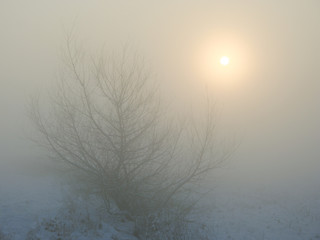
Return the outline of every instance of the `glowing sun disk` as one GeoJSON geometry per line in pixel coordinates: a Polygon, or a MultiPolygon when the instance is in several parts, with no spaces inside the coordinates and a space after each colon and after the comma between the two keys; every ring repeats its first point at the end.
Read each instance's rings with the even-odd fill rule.
{"type": "Polygon", "coordinates": [[[227,56],[223,56],[222,58],[221,56],[220,63],[225,66],[229,64],[230,60],[227,56]]]}

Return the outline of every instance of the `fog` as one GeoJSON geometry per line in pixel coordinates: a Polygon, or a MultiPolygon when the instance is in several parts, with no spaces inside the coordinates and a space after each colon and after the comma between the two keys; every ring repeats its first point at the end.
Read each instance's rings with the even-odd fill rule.
{"type": "Polygon", "coordinates": [[[303,3],[296,1],[269,2],[249,1],[242,2],[232,1],[226,3],[211,1],[187,1],[161,2],[140,1],[133,3],[110,1],[27,1],[1,1],[1,8],[1,155],[1,160],[14,159],[32,155],[32,151],[27,145],[23,131],[30,126],[25,114],[28,97],[38,91],[48,91],[61,62],[59,54],[66,32],[75,27],[80,40],[88,51],[99,52],[102,48],[119,49],[124,43],[131,42],[148,59],[159,79],[168,85],[168,92],[173,89],[182,94],[188,86],[204,86],[197,57],[208,42],[229,41],[248,51],[241,57],[248,58],[246,80],[240,80],[223,94],[218,93],[218,99],[233,116],[233,124],[241,124],[241,134],[245,131],[245,138],[240,141],[244,144],[257,143],[262,149],[253,145],[243,153],[243,157],[235,158],[240,165],[249,159],[254,171],[257,162],[275,162],[274,168],[280,168],[284,171],[289,170],[288,164],[296,170],[308,168],[313,171],[318,164],[319,151],[316,146],[319,135],[317,125],[319,117],[319,72],[318,65],[320,53],[318,43],[320,39],[319,27],[320,23],[318,13],[320,7],[318,1],[307,1],[303,3]],[[266,156],[274,152],[276,156],[266,156]]]}
{"type": "Polygon", "coordinates": [[[27,107],[30,96],[39,93],[45,95],[50,91],[61,66],[61,52],[66,34],[71,31],[75,32],[80,43],[90,54],[98,54],[104,49],[111,51],[116,50],[129,43],[145,58],[160,84],[162,93],[183,110],[187,109],[200,92],[206,89],[216,100],[219,110],[221,129],[239,145],[232,157],[218,172],[218,179],[213,175],[212,185],[227,181],[228,185],[241,186],[255,185],[297,193],[310,194],[319,188],[320,152],[319,146],[320,138],[320,80],[320,2],[316,0],[250,1],[181,0],[173,1],[149,1],[145,0],[133,1],[72,0],[68,1],[30,0],[1,0],[0,5],[0,114],[0,169],[10,167],[20,169],[35,161],[47,161],[46,154],[27,138],[34,135],[31,123],[27,116],[27,107]],[[223,55],[230,54],[233,72],[228,75],[209,70],[215,54],[223,55]]]}

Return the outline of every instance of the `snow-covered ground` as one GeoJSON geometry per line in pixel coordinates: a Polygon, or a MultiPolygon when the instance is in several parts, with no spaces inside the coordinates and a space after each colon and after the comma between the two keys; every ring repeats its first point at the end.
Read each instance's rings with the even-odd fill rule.
{"type": "Polygon", "coordinates": [[[310,189],[304,194],[292,191],[286,191],[282,189],[268,189],[268,187],[255,187],[248,185],[244,187],[234,183],[234,186],[226,185],[222,185],[218,187],[212,192],[213,196],[209,198],[213,205],[213,211],[207,216],[208,224],[212,229],[210,239],[228,240],[229,239],[239,240],[260,239],[267,240],[280,239],[285,240],[316,239],[320,239],[320,193],[315,189],[310,189]]]}
{"type": "Polygon", "coordinates": [[[117,223],[116,219],[102,222],[101,226],[94,226],[95,231],[88,231],[81,226],[74,225],[86,225],[87,223],[81,224],[86,215],[86,204],[82,204],[85,200],[76,196],[74,199],[68,199],[71,195],[66,192],[66,187],[65,180],[47,165],[39,166],[33,163],[20,166],[15,164],[11,165],[1,165],[0,170],[0,240],[12,239],[17,240],[54,239],[64,239],[63,235],[59,238],[56,234],[56,228],[67,226],[70,229],[77,229],[71,233],[67,233],[68,238],[80,240],[99,239],[122,239],[135,240],[136,238],[125,233],[133,228],[133,223],[117,223]],[[66,212],[72,207],[78,208],[77,215],[71,216],[66,212]],[[78,205],[69,207],[66,205],[75,200],[78,205]]]}
{"type": "Polygon", "coordinates": [[[24,171],[23,169],[12,166],[2,166],[0,172],[0,228],[3,233],[12,235],[14,239],[24,239],[27,232],[36,225],[37,221],[44,217],[50,217],[54,215],[56,210],[61,206],[61,202],[60,185],[56,178],[51,175],[45,175],[43,174],[35,175],[35,172],[30,169],[24,171]]]}
{"type": "MultiPolygon", "coordinates": [[[[209,239],[230,240],[228,239],[242,240],[259,239],[263,240],[272,239],[291,240],[310,239],[320,239],[320,193],[315,185],[306,187],[304,191],[295,191],[291,188],[286,188],[281,186],[269,188],[261,184],[249,184],[229,179],[225,181],[218,179],[202,208],[199,209],[199,218],[206,230],[209,239]]],[[[52,220],[62,214],[61,210],[65,201],[63,197],[63,181],[49,171],[27,167],[22,168],[1,166],[0,171],[0,230],[11,239],[21,240],[25,239],[30,231],[39,229],[43,219],[52,220]]],[[[73,239],[137,239],[124,232],[133,227],[129,223],[105,221],[98,229],[96,235],[84,234],[80,231],[73,233],[69,236],[73,239]]],[[[49,233],[41,232],[40,239],[50,237],[49,233]]]]}

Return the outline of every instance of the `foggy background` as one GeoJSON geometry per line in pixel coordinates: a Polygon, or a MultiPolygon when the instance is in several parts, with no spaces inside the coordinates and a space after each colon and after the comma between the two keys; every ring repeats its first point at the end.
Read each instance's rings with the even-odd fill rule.
{"type": "Polygon", "coordinates": [[[305,191],[319,186],[320,154],[319,144],[320,140],[320,93],[320,67],[320,2],[316,0],[248,1],[206,1],[202,0],[186,1],[132,1],[72,0],[66,1],[32,0],[26,1],[10,0],[0,0],[0,7],[0,165],[2,169],[9,166],[22,167],[35,160],[45,160],[44,155],[26,138],[32,131],[26,112],[29,97],[39,91],[44,95],[49,91],[60,64],[59,52],[66,32],[74,27],[80,41],[85,49],[93,53],[99,53],[103,46],[107,49],[116,49],[128,42],[137,47],[137,51],[145,56],[163,87],[163,91],[170,97],[174,98],[188,106],[188,102],[197,91],[207,87],[214,96],[222,110],[221,116],[223,128],[238,137],[240,146],[226,166],[223,175],[229,179],[231,184],[245,183],[264,184],[272,189],[280,186],[289,187],[297,191],[305,191]],[[209,45],[230,40],[238,49],[242,49],[246,72],[240,76],[233,76],[237,81],[237,85],[224,88],[213,84],[217,77],[210,82],[210,77],[202,75],[200,56],[209,45]]]}

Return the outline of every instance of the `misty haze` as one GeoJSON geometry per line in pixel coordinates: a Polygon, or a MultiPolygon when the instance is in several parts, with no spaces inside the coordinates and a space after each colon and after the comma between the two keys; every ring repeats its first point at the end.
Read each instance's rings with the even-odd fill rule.
{"type": "Polygon", "coordinates": [[[0,8],[0,240],[70,239],[157,240],[195,240],[260,239],[303,240],[320,239],[320,130],[319,126],[320,118],[320,2],[316,0],[266,1],[250,0],[240,1],[192,0],[160,1],[95,0],[89,1],[75,1],[1,0],[0,8]]]}

